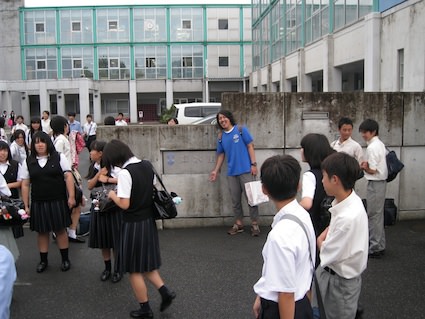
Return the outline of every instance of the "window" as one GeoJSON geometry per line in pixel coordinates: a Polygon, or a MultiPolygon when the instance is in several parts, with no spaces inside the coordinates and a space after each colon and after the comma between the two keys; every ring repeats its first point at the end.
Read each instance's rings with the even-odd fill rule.
{"type": "Polygon", "coordinates": [[[228,19],[219,19],[218,22],[218,29],[221,30],[228,30],[228,19]]]}
{"type": "Polygon", "coordinates": [[[118,21],[114,20],[110,21],[108,21],[108,27],[109,31],[117,31],[118,29],[118,21]]]}
{"type": "Polygon", "coordinates": [[[81,22],[79,21],[77,22],[72,22],[72,31],[76,32],[80,32],[81,30],[81,22]]]}
{"type": "Polygon", "coordinates": [[[190,20],[182,20],[182,29],[192,29],[192,21],[190,20]]]}
{"type": "Polygon", "coordinates": [[[404,88],[404,49],[399,49],[398,52],[398,87],[399,91],[402,91],[404,88]]]}
{"type": "Polygon", "coordinates": [[[119,66],[119,60],[114,58],[111,58],[109,61],[109,67],[112,68],[118,68],[119,66]]]}
{"type": "Polygon", "coordinates": [[[80,59],[74,59],[73,62],[73,68],[76,69],[82,69],[82,60],[80,59]]]}
{"type": "Polygon", "coordinates": [[[46,68],[46,61],[44,60],[37,60],[37,70],[45,70],[46,68]]]}
{"type": "Polygon", "coordinates": [[[44,23],[36,23],[35,26],[35,31],[38,32],[43,32],[45,31],[45,27],[44,23]]]}
{"type": "Polygon", "coordinates": [[[185,67],[192,67],[192,57],[183,57],[182,60],[182,66],[185,67]]]}
{"type": "Polygon", "coordinates": [[[149,58],[146,58],[146,64],[145,64],[147,68],[152,68],[156,67],[156,59],[151,57],[147,57],[149,58]]]}
{"type": "Polygon", "coordinates": [[[228,67],[229,65],[229,57],[225,56],[227,57],[219,57],[219,67],[228,67]]]}

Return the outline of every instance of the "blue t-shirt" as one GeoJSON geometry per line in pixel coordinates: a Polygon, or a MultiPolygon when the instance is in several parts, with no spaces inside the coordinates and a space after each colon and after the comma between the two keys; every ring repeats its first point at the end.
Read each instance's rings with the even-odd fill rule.
{"type": "Polygon", "coordinates": [[[217,143],[217,154],[225,153],[227,160],[227,164],[228,168],[227,175],[230,176],[236,176],[247,173],[250,173],[251,169],[251,162],[248,151],[247,145],[251,143],[254,140],[246,127],[242,126],[242,133],[240,133],[237,125],[236,124],[230,132],[223,132],[222,137],[217,143]]]}

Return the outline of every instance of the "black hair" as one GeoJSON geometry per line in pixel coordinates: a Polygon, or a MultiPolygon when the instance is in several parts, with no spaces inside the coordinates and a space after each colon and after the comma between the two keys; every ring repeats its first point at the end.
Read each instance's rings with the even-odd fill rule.
{"type": "Polygon", "coordinates": [[[2,140],[0,140],[0,150],[7,150],[8,154],[7,160],[10,162],[12,161],[12,157],[9,145],[8,144],[8,143],[2,140]]]}
{"type": "Polygon", "coordinates": [[[311,169],[320,169],[322,161],[329,155],[335,152],[331,147],[327,137],[322,134],[311,133],[304,136],[301,141],[301,147],[303,148],[303,152],[305,161],[309,164],[311,169]]]}
{"type": "Polygon", "coordinates": [[[217,125],[219,129],[223,129],[220,123],[219,122],[219,116],[220,114],[224,116],[229,119],[229,120],[233,127],[234,126],[237,124],[234,118],[232,113],[230,111],[226,110],[221,110],[216,114],[217,125]]]}
{"type": "Polygon", "coordinates": [[[52,129],[54,137],[55,136],[62,134],[65,134],[65,126],[68,125],[68,121],[65,117],[58,115],[51,119],[50,125],[52,129]]]}
{"type": "Polygon", "coordinates": [[[124,117],[124,114],[121,112],[119,112],[118,115],[120,115],[124,117]]]}
{"type": "Polygon", "coordinates": [[[41,119],[38,117],[32,117],[30,123],[30,136],[32,137],[35,132],[31,124],[36,123],[40,124],[39,130],[37,131],[41,131],[42,130],[41,123],[41,119]]]}
{"type": "Polygon", "coordinates": [[[43,131],[39,131],[34,134],[31,145],[31,151],[29,157],[28,155],[28,160],[29,162],[33,162],[37,161],[37,156],[38,156],[35,145],[40,142],[45,143],[47,146],[47,152],[49,156],[59,156],[59,154],[56,150],[53,143],[51,137],[43,131]]]}
{"type": "Polygon", "coordinates": [[[18,115],[16,118],[16,120],[21,118],[24,122],[24,117],[22,115],[18,115]]]}
{"type": "Polygon", "coordinates": [[[41,113],[45,113],[50,116],[50,112],[47,110],[45,110],[41,113]]]}
{"type": "Polygon", "coordinates": [[[360,174],[360,168],[358,163],[355,158],[345,153],[341,152],[337,152],[328,156],[322,163],[321,167],[324,172],[330,177],[335,175],[339,178],[345,190],[353,189],[356,181],[360,174]]]}
{"type": "Polygon", "coordinates": [[[293,157],[289,155],[277,155],[267,159],[261,167],[261,181],[271,198],[278,201],[294,198],[296,196],[300,179],[301,167],[298,161],[293,157]]]}
{"type": "Polygon", "coordinates": [[[72,116],[75,117],[76,115],[76,113],[72,111],[70,111],[69,113],[68,111],[68,116],[72,116]]]}
{"type": "Polygon", "coordinates": [[[93,118],[94,117],[90,114],[88,114],[87,113],[86,118],[91,117],[89,118],[93,118]]]}
{"type": "MultiPolygon", "coordinates": [[[[103,141],[99,140],[95,140],[91,142],[90,146],[90,150],[94,150],[99,152],[103,152],[104,148],[107,143],[103,141]]],[[[95,167],[94,169],[95,162],[92,162],[88,169],[88,172],[86,176],[86,179],[90,179],[94,177],[95,175],[95,167]]],[[[102,166],[102,161],[101,164],[102,166]]]]}
{"type": "Polygon", "coordinates": [[[133,157],[134,155],[128,145],[117,139],[113,139],[105,145],[102,156],[102,162],[109,172],[111,168],[115,166],[122,167],[126,161],[133,157]]]}
{"type": "Polygon", "coordinates": [[[114,117],[110,116],[108,116],[104,118],[104,125],[115,125],[115,121],[114,117]]]}
{"type": "Polygon", "coordinates": [[[351,125],[353,128],[353,122],[350,118],[346,117],[342,117],[339,121],[338,124],[338,129],[342,129],[340,128],[344,125],[351,125]]]}
{"type": "Polygon", "coordinates": [[[170,118],[167,122],[167,123],[171,121],[172,120],[176,123],[174,124],[179,124],[178,121],[178,119],[174,117],[172,118],[170,118]]]}
{"type": "Polygon", "coordinates": [[[375,135],[378,136],[379,134],[379,125],[375,120],[371,119],[366,119],[360,124],[359,128],[359,132],[371,132],[371,133],[375,132],[375,135]]]}

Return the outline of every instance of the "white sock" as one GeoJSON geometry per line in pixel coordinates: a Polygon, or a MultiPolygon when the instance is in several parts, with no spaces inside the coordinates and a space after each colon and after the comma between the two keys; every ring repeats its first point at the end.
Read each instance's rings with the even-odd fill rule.
{"type": "Polygon", "coordinates": [[[70,229],[69,227],[68,232],[68,236],[72,238],[76,238],[77,237],[76,234],[76,230],[70,229]]]}

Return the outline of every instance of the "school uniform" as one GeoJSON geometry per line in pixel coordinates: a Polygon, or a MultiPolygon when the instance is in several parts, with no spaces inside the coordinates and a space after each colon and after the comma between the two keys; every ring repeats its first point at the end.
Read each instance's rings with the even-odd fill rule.
{"type": "Polygon", "coordinates": [[[117,196],[121,198],[130,198],[130,207],[122,213],[123,221],[120,234],[120,241],[118,253],[118,260],[121,272],[140,273],[149,272],[157,269],[161,266],[161,262],[158,233],[152,210],[153,202],[153,182],[154,176],[151,164],[147,161],[141,161],[134,156],[123,165],[123,169],[118,173],[117,196]]]}
{"type": "Polygon", "coordinates": [[[30,229],[42,233],[63,230],[71,224],[70,212],[68,207],[66,187],[64,177],[64,173],[71,170],[70,164],[63,154],[54,153],[47,156],[36,157],[35,161],[27,160],[22,166],[22,179],[30,179],[31,189],[31,205],[30,210],[31,214],[30,223],[30,229]]]}
{"type": "Polygon", "coordinates": [[[368,256],[368,222],[366,213],[361,199],[354,191],[344,200],[338,203],[334,200],[333,205],[329,210],[332,216],[328,232],[326,238],[323,242],[320,251],[321,262],[320,267],[316,270],[316,274],[327,318],[330,319],[350,319],[355,318],[361,289],[361,274],[366,269],[368,256]]]}
{"type": "Polygon", "coordinates": [[[334,141],[331,143],[331,147],[336,151],[345,153],[353,157],[354,157],[360,164],[363,159],[363,151],[361,145],[350,137],[348,139],[342,142],[338,139],[334,141]]]}
{"type": "Polygon", "coordinates": [[[384,209],[388,171],[386,161],[386,150],[385,146],[378,136],[374,136],[371,140],[367,142],[367,147],[366,151],[367,161],[370,169],[377,170],[376,174],[370,174],[364,171],[364,177],[368,180],[366,197],[367,203],[367,212],[369,220],[369,253],[371,254],[385,250],[386,246],[384,226],[384,209]]]}
{"type": "Polygon", "coordinates": [[[254,291],[261,299],[261,313],[260,318],[266,319],[279,318],[278,297],[280,292],[294,293],[295,307],[295,318],[313,318],[311,307],[306,295],[311,287],[314,269],[312,258],[314,259],[316,248],[315,234],[309,214],[302,208],[295,199],[279,211],[275,216],[272,225],[272,229],[269,233],[262,252],[264,262],[261,277],[254,286],[254,291]],[[287,214],[292,214],[299,218],[308,232],[308,238],[300,225],[293,221],[286,219],[281,219],[287,214]]]}

